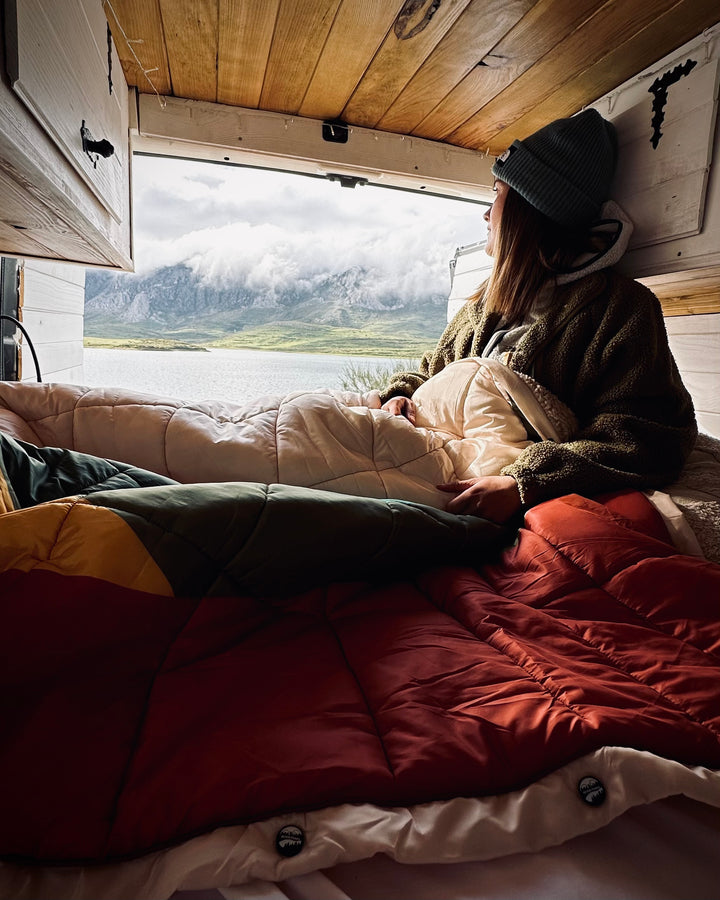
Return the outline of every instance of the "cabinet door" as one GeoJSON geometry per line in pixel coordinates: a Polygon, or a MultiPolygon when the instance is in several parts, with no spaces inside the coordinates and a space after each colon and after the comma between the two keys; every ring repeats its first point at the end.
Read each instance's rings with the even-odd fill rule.
{"type": "Polygon", "coordinates": [[[6,9],[7,25],[9,33],[7,67],[13,89],[53,139],[66,158],[117,222],[122,220],[126,204],[124,194],[128,166],[127,91],[123,74],[101,4],[92,0],[11,0],[6,9]],[[98,141],[99,151],[89,141],[98,141]]]}

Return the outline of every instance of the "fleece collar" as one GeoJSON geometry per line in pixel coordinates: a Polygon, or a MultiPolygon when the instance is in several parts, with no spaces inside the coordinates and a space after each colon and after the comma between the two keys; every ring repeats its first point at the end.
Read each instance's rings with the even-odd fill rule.
{"type": "Polygon", "coordinates": [[[608,201],[602,206],[600,219],[595,222],[590,230],[594,233],[608,233],[613,236],[613,240],[609,248],[600,255],[590,253],[579,256],[571,270],[557,276],[556,281],[558,285],[567,284],[593,273],[614,265],[621,259],[627,249],[633,230],[633,223],[623,209],[614,201],[608,201]]]}

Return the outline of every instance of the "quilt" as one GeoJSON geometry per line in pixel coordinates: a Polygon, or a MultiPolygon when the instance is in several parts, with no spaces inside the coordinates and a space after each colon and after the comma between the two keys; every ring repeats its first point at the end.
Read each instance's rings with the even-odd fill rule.
{"type": "Polygon", "coordinates": [[[679,793],[720,807],[720,565],[678,553],[654,507],[636,491],[596,499],[570,495],[537,506],[507,529],[408,500],[358,497],[300,486],[238,481],[184,484],[134,464],[5,436],[0,443],[5,511],[0,517],[0,714],[3,726],[0,742],[0,890],[10,896],[93,896],[169,896],[173,889],[277,879],[382,852],[402,861],[459,861],[537,849],[601,827],[630,806],[679,793]]]}
{"type": "Polygon", "coordinates": [[[415,427],[402,417],[381,410],[376,396],[326,390],[302,391],[245,402],[221,401],[192,402],[109,389],[34,383],[0,384],[0,430],[31,443],[74,450],[140,467],[184,483],[234,481],[289,484],[366,497],[404,499],[444,509],[449,497],[435,486],[453,480],[498,473],[537,438],[557,440],[573,426],[570,411],[536,385],[494,360],[466,359],[453,364],[426,383],[414,396],[418,409],[415,427]]]}

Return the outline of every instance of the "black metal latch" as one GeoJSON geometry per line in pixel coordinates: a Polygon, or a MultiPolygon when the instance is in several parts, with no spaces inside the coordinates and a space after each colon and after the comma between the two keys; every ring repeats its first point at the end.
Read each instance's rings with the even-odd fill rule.
{"type": "Polygon", "coordinates": [[[113,146],[108,140],[104,139],[95,141],[90,131],[85,124],[85,120],[83,120],[81,126],[82,147],[84,152],[88,155],[92,162],[94,167],[97,167],[97,155],[107,158],[113,155],[115,151],[113,146]]]}

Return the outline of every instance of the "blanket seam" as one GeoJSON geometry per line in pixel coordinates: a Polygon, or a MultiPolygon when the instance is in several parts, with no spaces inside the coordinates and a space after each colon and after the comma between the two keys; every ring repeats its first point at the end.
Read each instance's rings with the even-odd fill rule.
{"type": "MultiPolygon", "coordinates": [[[[388,768],[393,779],[395,779],[395,771],[387,751],[383,737],[373,710],[368,700],[367,695],[359,678],[354,668],[350,663],[341,640],[326,612],[324,618],[329,629],[335,639],[341,653],[347,669],[351,674],[364,701],[369,716],[372,722],[388,768]]],[[[324,591],[325,598],[327,601],[328,594],[327,587],[324,591]]]]}
{"type": "Polygon", "coordinates": [[[133,736],[132,745],[128,753],[127,759],[112,804],[109,816],[109,826],[107,832],[104,855],[107,856],[107,850],[111,843],[113,832],[117,823],[118,810],[122,795],[127,785],[130,771],[140,745],[140,739],[146,723],[151,698],[159,675],[162,671],[166,661],[180,636],[196,613],[201,603],[203,598],[196,598],[190,611],[168,644],[165,652],[153,673],[143,704],[137,727],[133,736]]]}
{"type": "Polygon", "coordinates": [[[79,396],[77,397],[71,411],[72,415],[72,444],[73,450],[76,446],[76,416],[78,413],[78,409],[82,400],[93,389],[89,388],[79,396]]]}
{"type": "Polygon", "coordinates": [[[77,504],[85,502],[82,497],[75,497],[70,503],[62,519],[58,525],[55,535],[53,539],[52,546],[45,560],[50,562],[57,547],[58,540],[69,516],[77,504]]]}
{"type": "Polygon", "coordinates": [[[168,434],[169,425],[178,411],[177,407],[171,414],[167,420],[163,432],[163,460],[165,471],[170,478],[171,476],[167,456],[168,434]]]}
{"type": "Polygon", "coordinates": [[[275,424],[273,430],[273,439],[275,451],[274,454],[276,478],[276,483],[280,483],[280,458],[279,460],[280,453],[278,443],[278,433],[280,421],[280,409],[283,403],[280,403],[275,414],[275,424]]]}
{"type": "MultiPolygon", "coordinates": [[[[270,485],[262,485],[265,489],[263,502],[253,523],[252,528],[248,533],[250,535],[244,539],[242,546],[245,548],[254,534],[267,508],[270,485]]],[[[228,579],[228,581],[236,587],[238,591],[244,591],[252,596],[256,596],[252,589],[227,572],[226,568],[223,564],[222,571],[222,575],[228,579]]],[[[245,566],[245,574],[246,578],[252,572],[257,571],[259,564],[252,567],[245,566]]],[[[217,576],[211,584],[216,585],[217,576]]],[[[204,552],[193,544],[191,544],[201,552],[204,552]]],[[[203,554],[207,557],[207,552],[203,554]]]]}

